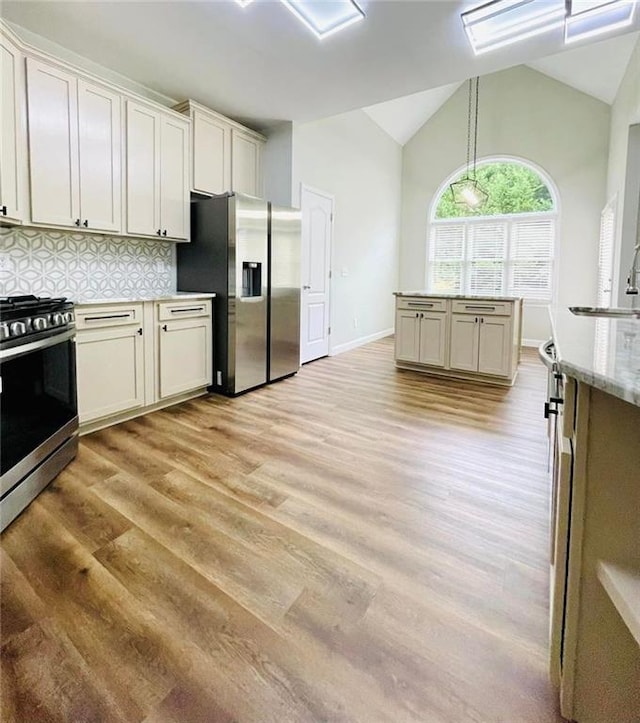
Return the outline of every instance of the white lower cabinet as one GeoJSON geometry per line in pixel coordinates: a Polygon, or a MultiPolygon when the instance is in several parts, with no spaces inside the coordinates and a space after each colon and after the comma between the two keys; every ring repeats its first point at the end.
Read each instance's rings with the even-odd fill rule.
{"type": "Polygon", "coordinates": [[[396,328],[400,330],[396,337],[396,359],[411,362],[441,367],[445,366],[446,346],[447,318],[446,314],[438,312],[416,312],[409,310],[398,310],[396,317],[396,328]]]}
{"type": "Polygon", "coordinates": [[[82,423],[144,406],[144,375],[143,342],[140,326],[123,326],[79,333],[77,337],[77,371],[79,416],[82,423]]]}
{"type": "Polygon", "coordinates": [[[190,299],[186,301],[149,301],[130,304],[81,305],[76,307],[78,405],[81,428],[86,431],[117,422],[202,392],[212,383],[212,328],[211,299],[190,299]]]}
{"type": "Polygon", "coordinates": [[[519,358],[521,299],[478,300],[440,297],[404,296],[397,296],[395,354],[396,366],[445,375],[489,380],[498,383],[513,383],[519,358]]]}
{"type": "Polygon", "coordinates": [[[157,310],[159,320],[158,327],[158,399],[164,399],[197,388],[210,385],[212,381],[212,334],[210,302],[203,302],[199,304],[181,305],[173,303],[159,304],[157,310]]]}

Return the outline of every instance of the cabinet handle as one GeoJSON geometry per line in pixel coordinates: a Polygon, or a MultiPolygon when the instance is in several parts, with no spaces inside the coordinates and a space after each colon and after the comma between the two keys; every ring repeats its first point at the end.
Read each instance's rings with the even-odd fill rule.
{"type": "Polygon", "coordinates": [[[476,310],[493,311],[497,310],[495,306],[477,305],[465,305],[465,309],[470,310],[476,310]]]}
{"type": "Polygon", "coordinates": [[[165,238],[167,235],[167,231],[165,228],[162,233],[162,234],[165,238]]]}
{"type": "Polygon", "coordinates": [[[421,302],[408,302],[408,306],[411,307],[426,308],[430,308],[434,306],[434,304],[433,303],[421,302]]]}
{"type": "Polygon", "coordinates": [[[163,331],[167,332],[168,330],[168,328],[166,324],[162,326],[163,331]]]}
{"type": "Polygon", "coordinates": [[[97,316],[85,317],[85,321],[99,321],[113,319],[130,318],[132,314],[126,313],[124,314],[120,314],[97,316]]]}
{"type": "Polygon", "coordinates": [[[143,330],[144,329],[140,328],[137,330],[137,334],[141,336],[143,335],[143,330]]]}
{"type": "Polygon", "coordinates": [[[480,319],[480,323],[482,324],[484,323],[484,319],[482,316],[480,319]]]}
{"type": "Polygon", "coordinates": [[[88,227],[89,225],[88,221],[86,218],[82,225],[85,227],[88,227]]]}
{"type": "Polygon", "coordinates": [[[159,237],[160,235],[161,237],[162,233],[161,229],[158,229],[157,232],[156,232],[159,237]]]}
{"type": "Polygon", "coordinates": [[[201,307],[197,307],[181,308],[171,309],[170,312],[172,314],[178,313],[193,312],[200,312],[204,311],[204,307],[200,306],[201,307]]]}
{"type": "Polygon", "coordinates": [[[478,317],[475,317],[475,319],[474,323],[477,324],[478,322],[478,317]]]}
{"type": "Polygon", "coordinates": [[[551,414],[552,415],[558,415],[558,410],[556,409],[552,409],[549,402],[545,402],[544,407],[544,417],[545,419],[549,419],[551,414]]]}
{"type": "Polygon", "coordinates": [[[0,212],[1,212],[3,216],[7,216],[7,207],[8,206],[4,205],[0,208],[0,212]]]}
{"type": "Polygon", "coordinates": [[[79,227],[81,224],[81,219],[78,218],[77,220],[76,218],[75,225],[79,227]]]}

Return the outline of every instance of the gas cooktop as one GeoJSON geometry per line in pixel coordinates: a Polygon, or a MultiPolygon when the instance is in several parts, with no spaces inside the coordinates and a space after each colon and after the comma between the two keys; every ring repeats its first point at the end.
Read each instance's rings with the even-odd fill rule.
{"type": "Polygon", "coordinates": [[[55,298],[45,297],[37,297],[33,295],[21,295],[23,296],[0,297],[0,341],[40,334],[49,330],[56,333],[67,327],[72,326],[74,322],[73,304],[64,297],[55,298]]]}

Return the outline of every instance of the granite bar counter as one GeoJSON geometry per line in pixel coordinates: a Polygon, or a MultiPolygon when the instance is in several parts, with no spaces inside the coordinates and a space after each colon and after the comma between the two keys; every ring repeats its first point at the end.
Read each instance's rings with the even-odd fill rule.
{"type": "Polygon", "coordinates": [[[567,309],[551,312],[552,333],[560,371],[582,382],[637,406],[640,406],[640,318],[594,318],[574,315],[567,309]]]}

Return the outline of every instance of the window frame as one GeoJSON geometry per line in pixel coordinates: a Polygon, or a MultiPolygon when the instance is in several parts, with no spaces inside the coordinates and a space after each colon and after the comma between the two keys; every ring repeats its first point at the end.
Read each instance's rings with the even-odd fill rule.
{"type": "Polygon", "coordinates": [[[505,223],[507,227],[506,250],[504,261],[502,284],[504,295],[509,295],[509,283],[513,266],[512,239],[512,226],[516,220],[541,220],[548,219],[553,221],[553,243],[550,261],[551,265],[550,273],[551,283],[550,296],[543,299],[521,296],[528,306],[547,306],[555,302],[557,293],[558,255],[558,247],[560,228],[560,210],[559,195],[555,184],[546,171],[529,160],[512,156],[493,156],[480,159],[477,163],[477,167],[499,163],[510,163],[524,166],[539,176],[549,190],[553,203],[553,209],[546,211],[444,218],[434,218],[441,198],[448,189],[449,185],[465,172],[466,166],[460,167],[442,182],[432,198],[428,215],[424,277],[427,291],[432,291],[432,262],[433,258],[432,229],[439,226],[456,225],[463,225],[464,229],[461,277],[462,286],[459,292],[450,292],[463,294],[468,293],[469,270],[471,266],[471,259],[467,256],[469,225],[486,223],[505,223]]]}

